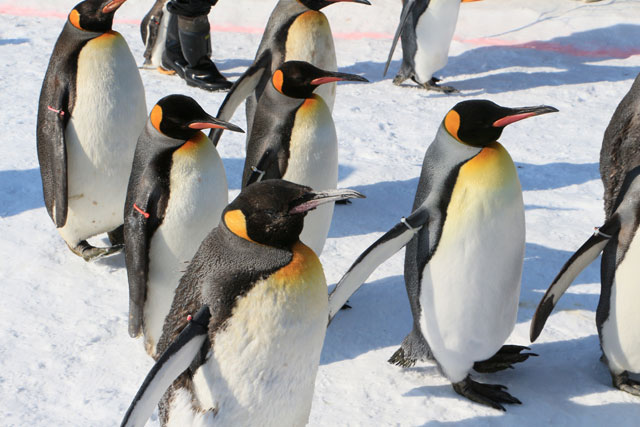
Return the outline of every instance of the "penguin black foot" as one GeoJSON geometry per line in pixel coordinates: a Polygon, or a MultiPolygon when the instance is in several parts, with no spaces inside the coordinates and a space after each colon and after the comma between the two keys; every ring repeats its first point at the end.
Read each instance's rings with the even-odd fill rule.
{"type": "Polygon", "coordinates": [[[404,368],[409,368],[414,366],[417,360],[410,358],[405,355],[404,349],[401,346],[391,357],[388,362],[404,368]]]}
{"type": "Polygon", "coordinates": [[[117,228],[107,233],[108,238],[112,246],[123,246],[124,244],[124,225],[122,225],[117,228]]]}
{"type": "Polygon", "coordinates": [[[123,245],[116,245],[109,247],[105,248],[101,248],[95,247],[91,245],[85,240],[80,242],[74,249],[69,246],[72,252],[81,257],[88,262],[117,253],[123,249],[123,245]]]}
{"type": "Polygon", "coordinates": [[[395,76],[392,82],[394,85],[399,86],[406,80],[407,80],[408,77],[404,75],[399,74],[395,76]]]}
{"type": "Polygon", "coordinates": [[[459,394],[473,401],[499,410],[506,411],[502,403],[513,404],[521,404],[521,401],[506,392],[507,387],[496,384],[484,384],[472,380],[468,375],[464,380],[457,383],[452,384],[454,390],[459,394]]]}
{"type": "Polygon", "coordinates": [[[538,356],[538,354],[532,353],[520,353],[524,350],[530,350],[530,348],[524,346],[510,345],[505,345],[492,357],[484,361],[476,362],[473,367],[475,371],[482,373],[491,373],[506,369],[513,369],[513,364],[523,362],[531,356],[538,356]]]}
{"type": "Polygon", "coordinates": [[[640,396],[640,382],[633,380],[629,378],[628,372],[626,371],[620,374],[611,373],[612,383],[614,387],[631,394],[636,396],[640,396]]]}
{"type": "Polygon", "coordinates": [[[436,83],[441,79],[439,79],[432,77],[428,82],[424,83],[417,82],[414,78],[414,81],[424,89],[436,91],[448,94],[451,93],[460,93],[457,89],[451,86],[440,85],[436,83]]]}

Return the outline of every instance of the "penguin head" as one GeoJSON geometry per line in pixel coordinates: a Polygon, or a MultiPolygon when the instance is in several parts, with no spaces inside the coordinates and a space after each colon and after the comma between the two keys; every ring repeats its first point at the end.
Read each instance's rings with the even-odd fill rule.
{"type": "Polygon", "coordinates": [[[105,32],[111,30],[114,15],[116,11],[126,0],[85,0],[75,6],[69,15],[68,20],[73,26],[81,30],[95,32],[105,32]]]}
{"type": "Polygon", "coordinates": [[[559,111],[555,108],[548,106],[540,106],[516,108],[509,108],[500,106],[488,100],[468,100],[456,104],[446,115],[443,123],[448,133],[462,143],[474,146],[483,147],[497,140],[500,136],[505,126],[520,120],[539,115],[559,111]]]}
{"type": "Polygon", "coordinates": [[[206,113],[194,99],[188,96],[175,94],[169,95],[159,100],[150,113],[150,119],[151,123],[156,130],[169,137],[183,141],[189,140],[198,133],[201,129],[214,128],[225,129],[237,132],[243,132],[243,130],[237,126],[222,120],[217,119],[206,113]]]}
{"type": "Polygon", "coordinates": [[[311,97],[314,90],[319,86],[326,83],[341,81],[352,81],[369,82],[365,78],[357,75],[328,71],[320,69],[307,62],[301,61],[287,61],[278,68],[273,74],[272,79],[272,83],[275,89],[279,92],[290,97],[304,99],[311,97]]]}
{"type": "Polygon", "coordinates": [[[265,245],[281,248],[288,248],[299,240],[299,236],[302,231],[305,217],[307,212],[322,204],[350,198],[364,198],[362,194],[353,190],[346,189],[342,190],[314,191],[309,187],[304,186],[278,179],[272,179],[259,182],[245,187],[237,198],[224,209],[222,216],[222,221],[229,230],[238,236],[250,241],[265,245]]]}
{"type": "Polygon", "coordinates": [[[368,5],[372,4],[366,0],[299,0],[297,1],[310,9],[317,11],[323,8],[332,4],[343,2],[353,2],[368,5]]]}

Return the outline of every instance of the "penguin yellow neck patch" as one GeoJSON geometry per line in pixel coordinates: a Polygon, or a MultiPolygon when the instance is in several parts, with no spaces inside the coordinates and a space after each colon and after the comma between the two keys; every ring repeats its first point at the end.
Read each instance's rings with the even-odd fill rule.
{"type": "Polygon", "coordinates": [[[321,264],[315,252],[298,240],[294,245],[292,249],[293,256],[291,262],[273,274],[273,278],[277,281],[285,285],[304,283],[303,279],[309,275],[323,274],[321,264]]]}
{"type": "Polygon", "coordinates": [[[150,120],[154,128],[160,132],[161,132],[160,127],[160,125],[162,121],[162,109],[159,105],[155,105],[152,110],[150,114],[150,120]]]}
{"type": "Polygon", "coordinates": [[[81,30],[85,30],[81,27],[80,22],[80,16],[79,12],[75,9],[73,9],[70,13],[68,19],[71,24],[76,28],[81,30]]]}
{"type": "Polygon", "coordinates": [[[226,212],[224,216],[224,221],[229,230],[238,236],[252,242],[257,243],[248,236],[246,225],[246,219],[244,215],[241,210],[237,209],[226,212]]]}
{"type": "Polygon", "coordinates": [[[460,116],[455,110],[451,110],[445,117],[444,122],[445,128],[449,134],[459,141],[458,133],[460,125],[460,116]]]}
{"type": "Polygon", "coordinates": [[[273,85],[281,94],[282,92],[282,88],[284,76],[283,77],[283,72],[280,70],[276,70],[273,75],[272,80],[273,85]]]}
{"type": "Polygon", "coordinates": [[[186,154],[191,152],[201,147],[205,143],[211,141],[207,137],[203,132],[197,132],[197,134],[185,142],[177,151],[181,154],[186,154]]]}

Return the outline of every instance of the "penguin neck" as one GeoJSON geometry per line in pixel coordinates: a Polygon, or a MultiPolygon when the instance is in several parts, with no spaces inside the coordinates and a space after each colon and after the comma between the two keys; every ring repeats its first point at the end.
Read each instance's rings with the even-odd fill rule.
{"type": "Polygon", "coordinates": [[[101,36],[105,32],[98,32],[90,31],[77,27],[68,20],[65,25],[64,32],[71,34],[74,38],[78,38],[84,40],[89,40],[101,36]]]}
{"type": "Polygon", "coordinates": [[[481,152],[484,147],[475,146],[462,142],[451,135],[446,129],[444,121],[439,128],[436,137],[435,141],[443,145],[448,150],[453,150],[463,156],[469,158],[474,156],[481,152]]]}

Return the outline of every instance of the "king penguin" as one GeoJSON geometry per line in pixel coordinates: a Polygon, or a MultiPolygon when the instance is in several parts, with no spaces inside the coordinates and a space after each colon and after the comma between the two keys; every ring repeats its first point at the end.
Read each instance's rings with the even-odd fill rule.
{"type": "MultiPolygon", "coordinates": [[[[338,81],[352,81],[367,82],[365,78],[355,75],[321,70],[308,63],[299,61],[287,61],[275,71],[257,106],[253,128],[247,136],[247,151],[242,182],[243,188],[254,182],[257,169],[261,179],[283,179],[314,188],[336,188],[338,176],[338,148],[335,126],[329,109],[322,97],[314,93],[315,89],[321,85],[338,81]]],[[[320,255],[329,230],[333,213],[333,204],[327,204],[309,215],[305,222],[305,228],[301,236],[302,241],[320,255]]]]}
{"type": "Polygon", "coordinates": [[[521,403],[499,385],[483,384],[472,380],[469,374],[472,368],[479,372],[495,372],[527,359],[532,353],[521,353],[527,347],[503,345],[515,325],[518,305],[525,244],[524,208],[521,188],[514,163],[505,148],[497,141],[505,126],[528,117],[558,111],[548,106],[505,108],[486,100],[471,100],[458,103],[447,113],[426,153],[411,215],[400,222],[365,251],[348,270],[330,296],[330,320],[376,267],[407,244],[404,277],[413,317],[413,329],[389,361],[404,367],[412,366],[417,360],[434,358],[457,393],[479,403],[504,411],[503,403],[521,403]]]}
{"type": "Polygon", "coordinates": [[[450,86],[437,85],[438,79],[433,76],[435,72],[441,69],[447,64],[449,48],[456,27],[461,0],[403,0],[403,6],[399,22],[385,67],[384,76],[387,73],[398,39],[402,38],[403,59],[401,67],[393,82],[396,86],[408,79],[411,79],[420,86],[426,89],[441,91],[447,93],[455,92],[457,90],[450,86]]]}
{"type": "Polygon", "coordinates": [[[143,426],[158,402],[161,426],[303,426],[308,421],[316,376],[327,323],[327,290],[322,265],[314,252],[299,240],[306,212],[324,203],[364,196],[352,190],[318,191],[282,180],[269,180],[247,187],[223,212],[220,224],[205,238],[180,282],[158,346],[160,356],[139,390],[122,422],[122,426],[143,426]]]}
{"type": "Polygon", "coordinates": [[[640,152],[638,145],[640,138],[640,75],[638,75],[629,91],[618,106],[604,134],[600,157],[600,171],[604,189],[605,224],[596,229],[596,233],[585,242],[567,262],[552,283],[538,306],[531,323],[530,337],[532,342],[539,336],[547,319],[560,298],[580,272],[590,264],[602,251],[601,270],[601,292],[596,314],[596,323],[602,349],[611,374],[613,386],[629,393],[640,396],[640,383],[629,378],[628,373],[640,374],[640,334],[637,327],[640,323],[640,313],[637,308],[637,303],[640,299],[640,289],[637,282],[640,275],[640,238],[637,233],[640,222],[640,152]]]}
{"type": "Polygon", "coordinates": [[[123,224],[122,209],[125,199],[127,182],[138,137],[144,128],[147,115],[144,88],[134,59],[124,38],[118,33],[111,30],[114,13],[126,0],[87,0],[78,4],[71,12],[53,50],[40,95],[37,124],[37,149],[41,172],[46,209],[64,240],[73,252],[87,260],[110,254],[121,248],[121,239],[110,238],[115,245],[109,248],[95,248],[85,240],[100,233],[114,231],[123,224]]]}
{"type": "Polygon", "coordinates": [[[164,320],[170,309],[174,291],[185,267],[206,235],[218,224],[220,214],[228,202],[228,188],[223,163],[214,146],[201,130],[215,128],[242,131],[238,127],[211,117],[192,98],[181,95],[171,95],[161,99],[152,109],[147,125],[138,140],[129,182],[124,212],[125,224],[124,228],[125,256],[130,290],[129,333],[133,338],[143,333],[146,351],[153,356],[162,331],[164,320]]]}
{"type": "MultiPolygon", "coordinates": [[[[251,130],[258,101],[267,86],[272,75],[284,62],[295,60],[308,62],[319,68],[330,71],[337,71],[337,63],[332,32],[327,18],[320,10],[329,5],[342,2],[350,2],[370,5],[368,0],[279,0],[270,16],[253,63],[234,84],[221,105],[217,117],[226,120],[230,120],[238,106],[247,98],[246,107],[247,129],[251,130]]],[[[315,90],[324,100],[331,111],[335,97],[335,84],[330,84],[315,90]]],[[[210,136],[216,146],[222,133],[213,130],[210,136]]]]}

